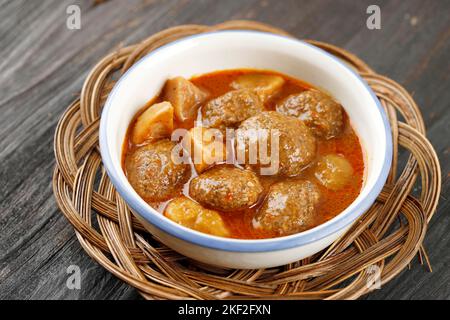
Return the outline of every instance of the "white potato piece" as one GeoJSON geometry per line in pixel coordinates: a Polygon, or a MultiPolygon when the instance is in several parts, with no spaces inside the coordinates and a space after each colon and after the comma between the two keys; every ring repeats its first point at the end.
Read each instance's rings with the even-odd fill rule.
{"type": "Polygon", "coordinates": [[[170,102],[162,102],[160,103],[154,104],[146,110],[137,118],[132,134],[132,141],[136,144],[140,144],[146,141],[152,141],[171,136],[173,129],[173,119],[174,109],[170,102]]]}
{"type": "Polygon", "coordinates": [[[260,99],[264,102],[271,96],[277,93],[281,88],[284,85],[285,81],[281,76],[264,74],[250,73],[252,74],[246,74],[239,76],[236,80],[232,82],[231,87],[235,89],[253,89],[260,99]]]}
{"type": "Polygon", "coordinates": [[[207,93],[197,87],[191,82],[182,77],[178,77],[167,80],[164,89],[164,99],[173,104],[175,116],[181,123],[189,120],[192,121],[196,119],[198,109],[203,102],[207,99],[208,95],[207,93]]]}
{"type": "Polygon", "coordinates": [[[223,134],[219,129],[200,127],[194,127],[189,130],[184,141],[184,147],[190,151],[191,158],[195,168],[198,173],[201,173],[214,164],[225,162],[228,155],[227,149],[223,141],[223,134]]]}
{"type": "Polygon", "coordinates": [[[209,234],[224,237],[229,236],[229,231],[225,225],[223,220],[219,213],[216,211],[204,208],[199,204],[185,197],[177,197],[170,201],[164,212],[165,216],[175,222],[189,228],[209,234]]]}
{"type": "Polygon", "coordinates": [[[348,184],[353,174],[353,169],[351,165],[348,160],[341,156],[336,154],[330,154],[325,156],[321,157],[317,163],[315,170],[315,176],[323,186],[327,188],[335,191],[340,189],[344,187],[348,184]]]}

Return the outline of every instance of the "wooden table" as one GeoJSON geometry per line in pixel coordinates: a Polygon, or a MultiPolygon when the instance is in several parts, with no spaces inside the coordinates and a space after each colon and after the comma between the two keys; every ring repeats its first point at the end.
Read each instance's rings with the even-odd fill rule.
{"type": "Polygon", "coordinates": [[[433,268],[432,274],[416,260],[394,280],[366,298],[371,299],[450,299],[449,151],[450,93],[450,2],[446,0],[376,1],[275,1],[267,0],[177,1],[173,0],[157,1],[108,1],[95,5],[93,0],[75,1],[66,0],[30,1],[0,1],[0,258],[0,298],[37,299],[135,299],[141,297],[134,289],[118,280],[89,258],[80,247],[73,230],[56,206],[51,187],[51,177],[54,164],[53,137],[55,126],[62,112],[77,95],[88,72],[101,57],[122,44],[132,44],[166,27],[189,23],[212,24],[231,19],[252,19],[278,26],[299,37],[315,39],[338,45],[355,53],[380,73],[390,77],[406,87],[413,95],[423,112],[430,139],[440,157],[443,174],[443,191],[438,211],[430,224],[425,243],[433,268]],[[81,30],[69,30],[66,26],[66,8],[75,2],[81,9],[81,30]],[[366,26],[367,6],[374,3],[381,7],[381,30],[369,30],[366,26]],[[82,275],[81,290],[67,289],[67,268],[71,265],[79,265],[82,275]]]}

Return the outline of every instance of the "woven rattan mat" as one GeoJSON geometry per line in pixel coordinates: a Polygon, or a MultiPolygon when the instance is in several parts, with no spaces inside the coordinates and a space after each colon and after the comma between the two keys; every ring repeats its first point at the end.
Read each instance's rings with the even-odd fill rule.
{"type": "Polygon", "coordinates": [[[377,74],[357,57],[337,47],[317,41],[308,41],[352,65],[368,83],[379,98],[389,117],[392,128],[394,151],[393,165],[387,182],[376,202],[344,236],[327,249],[314,256],[283,267],[259,270],[234,270],[212,267],[188,259],[167,248],[146,232],[131,213],[123,199],[118,195],[104,171],[98,148],[99,119],[104,102],[119,76],[144,55],[161,46],[180,38],[200,33],[228,29],[249,29],[287,35],[284,31],[258,23],[246,21],[231,21],[216,26],[184,25],[164,30],[137,44],[119,49],[102,59],[91,71],[84,84],[80,97],[67,108],[60,120],[55,133],[54,148],[56,160],[53,182],[54,193],[59,207],[74,228],[79,241],[86,252],[107,270],[139,291],[147,299],[227,299],[236,298],[293,299],[355,299],[378,287],[370,284],[375,275],[381,275],[381,285],[389,281],[405,268],[416,255],[429,264],[422,242],[425,236],[427,224],[435,211],[440,193],[441,175],[436,153],[426,137],[424,123],[418,107],[406,90],[394,81],[377,74]],[[397,159],[400,146],[410,153],[406,165],[400,169],[397,159]],[[414,186],[420,191],[413,195],[414,186]]]}

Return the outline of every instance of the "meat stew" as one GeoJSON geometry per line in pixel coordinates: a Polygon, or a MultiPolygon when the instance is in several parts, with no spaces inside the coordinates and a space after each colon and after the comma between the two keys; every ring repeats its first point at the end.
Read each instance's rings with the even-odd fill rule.
{"type": "Polygon", "coordinates": [[[139,195],[155,209],[177,223],[198,231],[218,236],[245,239],[262,239],[288,235],[303,231],[324,223],[345,210],[358,196],[363,185],[365,168],[361,144],[343,107],[330,95],[300,80],[273,71],[240,69],[218,71],[186,79],[179,77],[169,79],[159,95],[147,103],[135,117],[129,126],[124,144],[122,162],[125,173],[130,183],[139,195]],[[269,152],[263,157],[259,149],[252,155],[252,139],[256,135],[260,144],[263,140],[269,152]],[[270,136],[259,134],[262,132],[277,132],[270,136]],[[275,164],[275,170],[266,170],[275,164]]]}

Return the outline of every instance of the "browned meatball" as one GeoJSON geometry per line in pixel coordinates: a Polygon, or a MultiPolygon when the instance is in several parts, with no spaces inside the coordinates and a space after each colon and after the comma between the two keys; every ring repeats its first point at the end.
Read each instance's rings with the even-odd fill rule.
{"type": "Polygon", "coordinates": [[[204,206],[221,211],[230,211],[246,209],[256,203],[263,189],[256,175],[252,171],[244,170],[230,166],[223,165],[217,166],[207,171],[195,178],[190,183],[190,196],[204,206]]]}
{"type": "Polygon", "coordinates": [[[203,125],[206,127],[210,127],[222,129],[228,127],[234,127],[244,120],[259,113],[263,108],[263,104],[255,93],[249,89],[243,89],[241,90],[237,90],[231,91],[206,103],[202,108],[203,125]]]}
{"type": "Polygon", "coordinates": [[[314,226],[316,208],[320,198],[319,188],[310,181],[302,180],[298,181],[280,182],[275,184],[270,187],[268,194],[261,207],[253,220],[253,224],[255,228],[259,228],[280,235],[287,235],[299,232],[305,230],[314,226]]]}
{"type": "Polygon", "coordinates": [[[240,155],[245,154],[245,162],[256,169],[269,168],[266,172],[259,172],[264,175],[296,176],[314,159],[316,152],[316,140],[308,128],[299,120],[295,118],[286,116],[274,111],[268,111],[259,114],[246,120],[241,124],[236,132],[236,151],[239,162],[242,162],[240,155]],[[258,151],[256,155],[257,159],[253,156],[251,151],[254,150],[255,140],[255,132],[258,132],[257,137],[258,151]],[[265,146],[267,147],[267,157],[264,158],[265,153],[258,152],[265,146]],[[274,138],[278,137],[278,151],[276,144],[271,137],[272,133],[274,138]]]}
{"type": "Polygon", "coordinates": [[[286,115],[295,117],[303,121],[312,131],[318,137],[329,139],[340,134],[343,128],[343,107],[329,96],[319,91],[314,90],[310,90],[296,94],[292,94],[277,104],[276,109],[279,112],[286,115]]]}
{"type": "Polygon", "coordinates": [[[187,164],[175,164],[172,157],[172,150],[176,144],[169,140],[165,139],[157,142],[140,147],[126,157],[125,164],[127,177],[130,183],[139,195],[145,200],[151,202],[168,200],[176,191],[180,190],[183,185],[190,178],[190,166],[187,164]]]}

